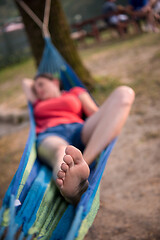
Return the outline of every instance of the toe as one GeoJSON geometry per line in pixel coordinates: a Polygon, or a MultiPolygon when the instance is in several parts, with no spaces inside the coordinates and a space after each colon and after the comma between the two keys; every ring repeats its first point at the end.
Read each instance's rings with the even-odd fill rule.
{"type": "Polygon", "coordinates": [[[70,145],[68,146],[67,146],[65,151],[66,155],[70,155],[73,159],[74,163],[80,163],[78,162],[83,161],[83,157],[81,151],[78,149],[70,145]]]}
{"type": "Polygon", "coordinates": [[[63,185],[63,180],[59,178],[57,178],[56,181],[57,186],[61,188],[63,185]]]}
{"type": "Polygon", "coordinates": [[[69,167],[66,163],[62,163],[61,168],[64,172],[68,172],[66,171],[70,168],[69,167]]]}
{"type": "Polygon", "coordinates": [[[65,176],[65,172],[60,170],[57,175],[57,177],[63,179],[65,176]]]}
{"type": "Polygon", "coordinates": [[[74,165],[73,158],[69,155],[65,155],[63,159],[66,164],[70,167],[72,167],[74,165]]]}

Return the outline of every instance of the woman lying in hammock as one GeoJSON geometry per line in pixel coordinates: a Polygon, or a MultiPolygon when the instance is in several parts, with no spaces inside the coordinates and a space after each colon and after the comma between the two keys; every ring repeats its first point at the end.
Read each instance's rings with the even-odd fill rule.
{"type": "Polygon", "coordinates": [[[27,98],[33,105],[36,125],[37,141],[37,149],[39,158],[47,164],[53,169],[53,177],[61,193],[67,201],[73,204],[77,204],[80,200],[81,196],[86,190],[88,186],[88,179],[90,171],[89,166],[105,147],[117,136],[118,136],[127,118],[132,104],[134,100],[134,91],[130,88],[126,86],[117,87],[99,109],[85,89],[78,87],[74,87],[68,92],[60,90],[60,84],[59,80],[54,78],[48,74],[42,74],[35,77],[35,80],[27,79],[23,79],[23,88],[27,98]],[[82,115],[83,111],[88,118],[84,121],[82,119],[82,115]]]}

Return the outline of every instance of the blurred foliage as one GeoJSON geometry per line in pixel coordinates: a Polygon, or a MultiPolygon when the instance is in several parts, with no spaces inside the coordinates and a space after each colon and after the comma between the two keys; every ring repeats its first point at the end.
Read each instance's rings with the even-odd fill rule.
{"type": "Polygon", "coordinates": [[[29,46],[25,33],[23,29],[19,29],[19,30],[8,32],[2,32],[0,36],[0,68],[19,62],[25,59],[31,55],[30,49],[29,46]],[[18,35],[18,39],[17,37],[18,35]]]}
{"type": "Polygon", "coordinates": [[[19,15],[14,3],[12,0],[0,0],[0,26],[1,26],[5,23],[11,21],[16,17],[19,15]]]}
{"type": "MultiPolygon", "coordinates": [[[[79,21],[94,17],[95,16],[100,15],[102,11],[102,5],[104,4],[105,0],[84,0],[79,1],[71,0],[61,0],[63,6],[66,14],[70,23],[72,23],[79,19],[79,21]]],[[[128,1],[129,0],[118,0],[116,1],[117,5],[126,5],[128,1]]]]}
{"type": "MultiPolygon", "coordinates": [[[[83,0],[79,1],[71,0],[61,0],[63,7],[69,21],[70,22],[76,21],[75,20],[76,15],[81,15],[82,19],[85,19],[96,16],[100,14],[101,14],[101,10],[102,6],[105,1],[106,0],[98,0],[100,1],[94,0],[83,0]]],[[[0,25],[2,25],[2,24],[10,19],[12,20],[13,18],[18,16],[19,14],[17,9],[15,6],[14,1],[10,0],[0,0],[0,25]]],[[[126,0],[117,0],[117,4],[120,5],[120,4],[125,5],[126,5],[128,1],[126,0]]]]}

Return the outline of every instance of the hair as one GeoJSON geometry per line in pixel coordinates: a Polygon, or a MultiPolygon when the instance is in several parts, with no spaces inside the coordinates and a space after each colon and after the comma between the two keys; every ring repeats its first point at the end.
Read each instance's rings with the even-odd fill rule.
{"type": "Polygon", "coordinates": [[[45,78],[52,81],[54,78],[52,74],[46,73],[39,73],[41,74],[37,74],[34,78],[34,80],[38,80],[36,79],[43,77],[41,78],[45,78]]]}
{"type": "Polygon", "coordinates": [[[61,82],[58,77],[54,77],[52,74],[48,73],[39,73],[41,74],[37,74],[34,78],[35,82],[38,78],[42,78],[40,77],[47,79],[51,81],[55,79],[58,79],[60,83],[60,90],[63,90],[62,80],[61,82]]]}

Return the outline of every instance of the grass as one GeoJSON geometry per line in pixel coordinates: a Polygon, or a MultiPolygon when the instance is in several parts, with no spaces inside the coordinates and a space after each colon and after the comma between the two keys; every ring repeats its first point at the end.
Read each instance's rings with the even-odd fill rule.
{"type": "Polygon", "coordinates": [[[143,66],[141,72],[137,74],[137,75],[134,82],[130,85],[136,90],[137,95],[141,95],[145,94],[145,96],[153,100],[159,98],[160,86],[160,82],[159,73],[160,75],[159,66],[159,58],[155,57],[153,62],[148,62],[146,67],[143,70],[143,66]]]}
{"type": "Polygon", "coordinates": [[[5,68],[0,71],[0,84],[10,81],[14,81],[15,79],[19,79],[25,77],[33,77],[33,76],[35,73],[35,67],[34,62],[32,58],[26,60],[21,62],[5,68]]]}
{"type": "Polygon", "coordinates": [[[160,133],[156,132],[153,132],[150,131],[146,132],[144,137],[145,141],[147,138],[148,140],[151,139],[155,139],[160,137],[160,133]]]}
{"type": "Polygon", "coordinates": [[[7,189],[17,169],[17,167],[22,156],[27,138],[28,132],[28,128],[26,129],[24,129],[5,136],[2,138],[0,138],[0,153],[1,159],[0,178],[1,187],[0,190],[0,205],[1,207],[3,197],[4,197],[5,192],[7,189]]]}
{"type": "Polygon", "coordinates": [[[31,78],[34,76],[36,71],[34,62],[32,58],[31,58],[24,61],[23,61],[14,65],[5,68],[0,71],[0,104],[7,103],[8,101],[8,104],[10,107],[11,108],[18,104],[18,108],[21,104],[20,100],[18,100],[21,94],[22,94],[22,90],[21,83],[22,79],[26,77],[31,78]],[[14,101],[17,100],[17,102],[14,101]]]}
{"type": "Polygon", "coordinates": [[[82,58],[90,57],[91,55],[99,53],[103,53],[107,51],[124,51],[129,48],[135,48],[143,46],[143,48],[157,44],[158,46],[159,42],[159,34],[158,34],[153,37],[153,35],[151,34],[144,34],[146,33],[139,35],[129,36],[125,39],[122,39],[124,40],[118,38],[118,39],[115,38],[108,41],[107,42],[103,41],[102,43],[98,43],[91,41],[91,44],[86,45],[86,48],[84,48],[80,50],[80,54],[82,58]]]}
{"type": "Polygon", "coordinates": [[[81,50],[81,56],[86,62],[95,61],[96,66],[96,60],[100,59],[104,59],[107,65],[115,67],[114,66],[114,61],[117,66],[118,70],[115,77],[114,68],[108,74],[112,78],[107,77],[103,79],[98,76],[99,82],[102,86],[99,92],[107,94],[108,89],[113,87],[123,83],[128,85],[132,87],[136,92],[137,96],[141,96],[144,95],[149,98],[153,100],[159,98],[160,86],[160,70],[159,66],[160,54],[159,40],[160,34],[143,34],[138,36],[130,37],[128,39],[121,41],[115,40],[111,43],[107,44],[98,44],[92,48],[81,50]],[[124,82],[124,74],[121,72],[125,72],[125,78],[132,80],[128,82],[124,82]],[[104,87],[103,81],[105,81],[106,86],[104,87]],[[112,65],[109,63],[113,62],[112,65]],[[112,79],[114,75],[114,80],[112,79]]]}
{"type": "Polygon", "coordinates": [[[95,77],[95,81],[94,90],[92,93],[94,98],[96,99],[98,104],[101,105],[104,100],[105,100],[106,96],[107,96],[117,87],[121,85],[122,85],[122,84],[119,79],[118,79],[108,76],[104,77],[95,77]]]}
{"type": "Polygon", "coordinates": [[[0,89],[1,94],[0,95],[0,102],[4,102],[5,101],[9,98],[13,98],[16,92],[17,94],[20,90],[21,92],[21,85],[16,85],[18,86],[13,86],[8,88],[4,91],[1,91],[0,89]]]}

